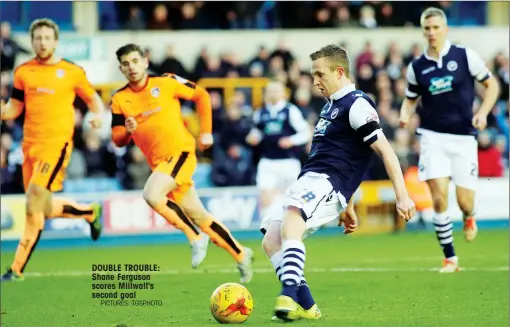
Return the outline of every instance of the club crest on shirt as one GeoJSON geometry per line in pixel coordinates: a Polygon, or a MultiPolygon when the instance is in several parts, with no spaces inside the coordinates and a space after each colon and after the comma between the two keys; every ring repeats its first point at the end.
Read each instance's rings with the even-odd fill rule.
{"type": "Polygon", "coordinates": [[[60,78],[64,77],[65,73],[66,72],[62,69],[57,69],[56,71],[56,75],[59,79],[60,78]]]}
{"type": "Polygon", "coordinates": [[[157,87],[155,87],[151,89],[151,95],[154,97],[158,97],[160,93],[160,89],[157,87]]]}
{"type": "Polygon", "coordinates": [[[447,66],[448,71],[454,72],[453,71],[457,70],[458,66],[458,65],[456,61],[455,61],[452,60],[448,62],[446,68],[447,66]]]}
{"type": "Polygon", "coordinates": [[[373,121],[378,122],[378,116],[376,112],[375,112],[371,114],[366,118],[366,121],[367,123],[373,121]]]}
{"type": "Polygon", "coordinates": [[[331,119],[335,119],[338,115],[339,113],[339,109],[337,108],[335,108],[331,114],[331,119]]]}

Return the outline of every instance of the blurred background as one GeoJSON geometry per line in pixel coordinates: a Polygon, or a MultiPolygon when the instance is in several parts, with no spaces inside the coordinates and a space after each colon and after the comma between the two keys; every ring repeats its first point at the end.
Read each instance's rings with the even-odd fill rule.
{"type": "MultiPolygon", "coordinates": [[[[488,129],[478,135],[479,149],[479,217],[488,223],[508,219],[509,93],[508,2],[492,2],[415,1],[409,2],[362,1],[244,2],[124,2],[116,1],[88,2],[38,2],[2,2],[1,47],[1,98],[7,100],[10,93],[13,69],[31,57],[30,38],[27,31],[32,19],[47,17],[54,19],[61,27],[59,54],[82,66],[107,105],[113,92],[125,84],[114,55],[116,48],[132,41],[141,45],[150,61],[150,70],[157,74],[172,72],[194,81],[208,89],[212,97],[215,145],[211,150],[200,154],[200,164],[195,175],[195,181],[207,208],[234,230],[257,230],[259,222],[257,192],[254,186],[258,152],[243,142],[250,128],[251,115],[262,103],[263,88],[269,79],[278,79],[287,86],[289,99],[301,109],[313,129],[325,100],[312,84],[308,54],[329,43],[341,44],[350,52],[355,83],[375,100],[384,131],[398,155],[410,190],[421,213],[415,220],[423,228],[430,220],[431,200],[426,185],[417,181],[419,144],[415,132],[420,120],[415,116],[409,129],[398,129],[399,109],[405,93],[407,63],[421,54],[425,45],[419,26],[421,11],[430,6],[441,7],[449,17],[450,40],[470,47],[480,54],[503,87],[500,98],[490,115],[488,129]]],[[[87,115],[83,102],[76,98],[75,145],[64,190],[79,200],[90,201],[100,199],[105,205],[104,220],[107,234],[174,231],[146,206],[139,194],[150,172],[141,151],[134,145],[119,149],[110,141],[111,112],[105,113],[105,127],[98,132],[90,130],[85,122],[87,115]]],[[[357,196],[362,232],[380,232],[400,230],[404,227],[394,220],[394,195],[382,162],[376,157],[357,196]]],[[[5,122],[1,126],[1,194],[23,194],[21,174],[22,155],[20,145],[23,135],[21,118],[5,122]]],[[[2,238],[18,238],[24,214],[20,196],[2,196],[2,207],[2,238]]],[[[87,226],[81,222],[61,222],[57,219],[47,222],[48,237],[87,233],[87,226]]],[[[182,102],[182,110],[189,131],[198,133],[198,120],[192,103],[182,102]]],[[[452,216],[461,219],[454,196],[450,196],[452,216]]],[[[479,107],[484,88],[480,88],[472,110],[479,107]]],[[[302,156],[306,160],[308,147],[303,147],[302,156]]]]}

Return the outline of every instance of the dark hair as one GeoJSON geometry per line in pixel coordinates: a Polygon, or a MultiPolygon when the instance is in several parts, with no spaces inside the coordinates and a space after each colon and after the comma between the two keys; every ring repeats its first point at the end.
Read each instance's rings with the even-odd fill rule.
{"type": "Polygon", "coordinates": [[[55,41],[59,39],[59,28],[57,24],[52,20],[48,18],[44,18],[40,19],[37,19],[32,22],[30,26],[29,31],[30,34],[32,39],[33,39],[35,31],[36,30],[42,27],[46,27],[52,29],[54,32],[55,41]]]}
{"type": "Polygon", "coordinates": [[[340,66],[344,69],[346,77],[349,77],[350,71],[350,60],[346,50],[342,47],[338,45],[334,44],[329,44],[314,52],[309,56],[312,61],[314,61],[325,57],[328,61],[330,70],[332,71],[336,69],[336,67],[340,66]]]}
{"type": "Polygon", "coordinates": [[[133,44],[126,44],[118,49],[116,52],[116,56],[119,62],[121,61],[121,57],[128,54],[132,52],[138,52],[143,58],[144,54],[142,49],[139,45],[133,44]]]}

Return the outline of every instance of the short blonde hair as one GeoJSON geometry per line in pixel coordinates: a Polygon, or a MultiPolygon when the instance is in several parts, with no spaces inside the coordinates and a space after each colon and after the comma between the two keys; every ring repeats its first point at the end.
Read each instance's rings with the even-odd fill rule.
{"type": "Polygon", "coordinates": [[[442,18],[445,22],[446,25],[447,23],[447,19],[446,15],[444,11],[438,8],[433,7],[429,7],[421,14],[420,21],[420,25],[423,26],[426,19],[430,18],[431,17],[438,17],[442,18]]]}
{"type": "Polygon", "coordinates": [[[30,34],[32,39],[33,39],[35,30],[36,30],[42,27],[46,27],[51,28],[54,32],[55,39],[58,40],[59,38],[59,28],[57,24],[52,20],[48,18],[44,18],[40,19],[37,19],[32,22],[29,29],[30,34]]]}
{"type": "Polygon", "coordinates": [[[309,57],[313,61],[323,58],[327,59],[330,65],[329,66],[330,70],[332,71],[336,69],[336,67],[340,66],[344,69],[345,75],[348,79],[350,75],[350,60],[347,51],[342,47],[338,45],[334,44],[330,44],[323,47],[317,51],[312,53],[309,57]]]}

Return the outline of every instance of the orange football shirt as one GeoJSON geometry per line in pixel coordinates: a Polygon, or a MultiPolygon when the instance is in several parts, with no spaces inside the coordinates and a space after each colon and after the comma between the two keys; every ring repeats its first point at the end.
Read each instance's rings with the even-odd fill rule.
{"type": "Polygon", "coordinates": [[[137,91],[133,90],[127,85],[113,95],[110,106],[112,111],[112,126],[124,126],[124,122],[127,117],[134,117],[139,125],[132,135],[132,139],[145,155],[152,169],[159,163],[167,160],[180,152],[186,152],[195,153],[195,140],[193,136],[185,126],[181,112],[180,99],[193,100],[197,88],[195,84],[178,76],[171,74],[160,76],[150,76],[145,87],[137,91]]]}
{"type": "Polygon", "coordinates": [[[48,143],[65,142],[72,139],[74,131],[75,110],[73,105],[76,95],[86,100],[91,99],[96,92],[88,81],[84,70],[77,65],[63,59],[55,64],[40,64],[37,60],[33,59],[15,69],[12,97],[23,102],[25,106],[24,135],[24,141],[30,143],[48,143]]]}

